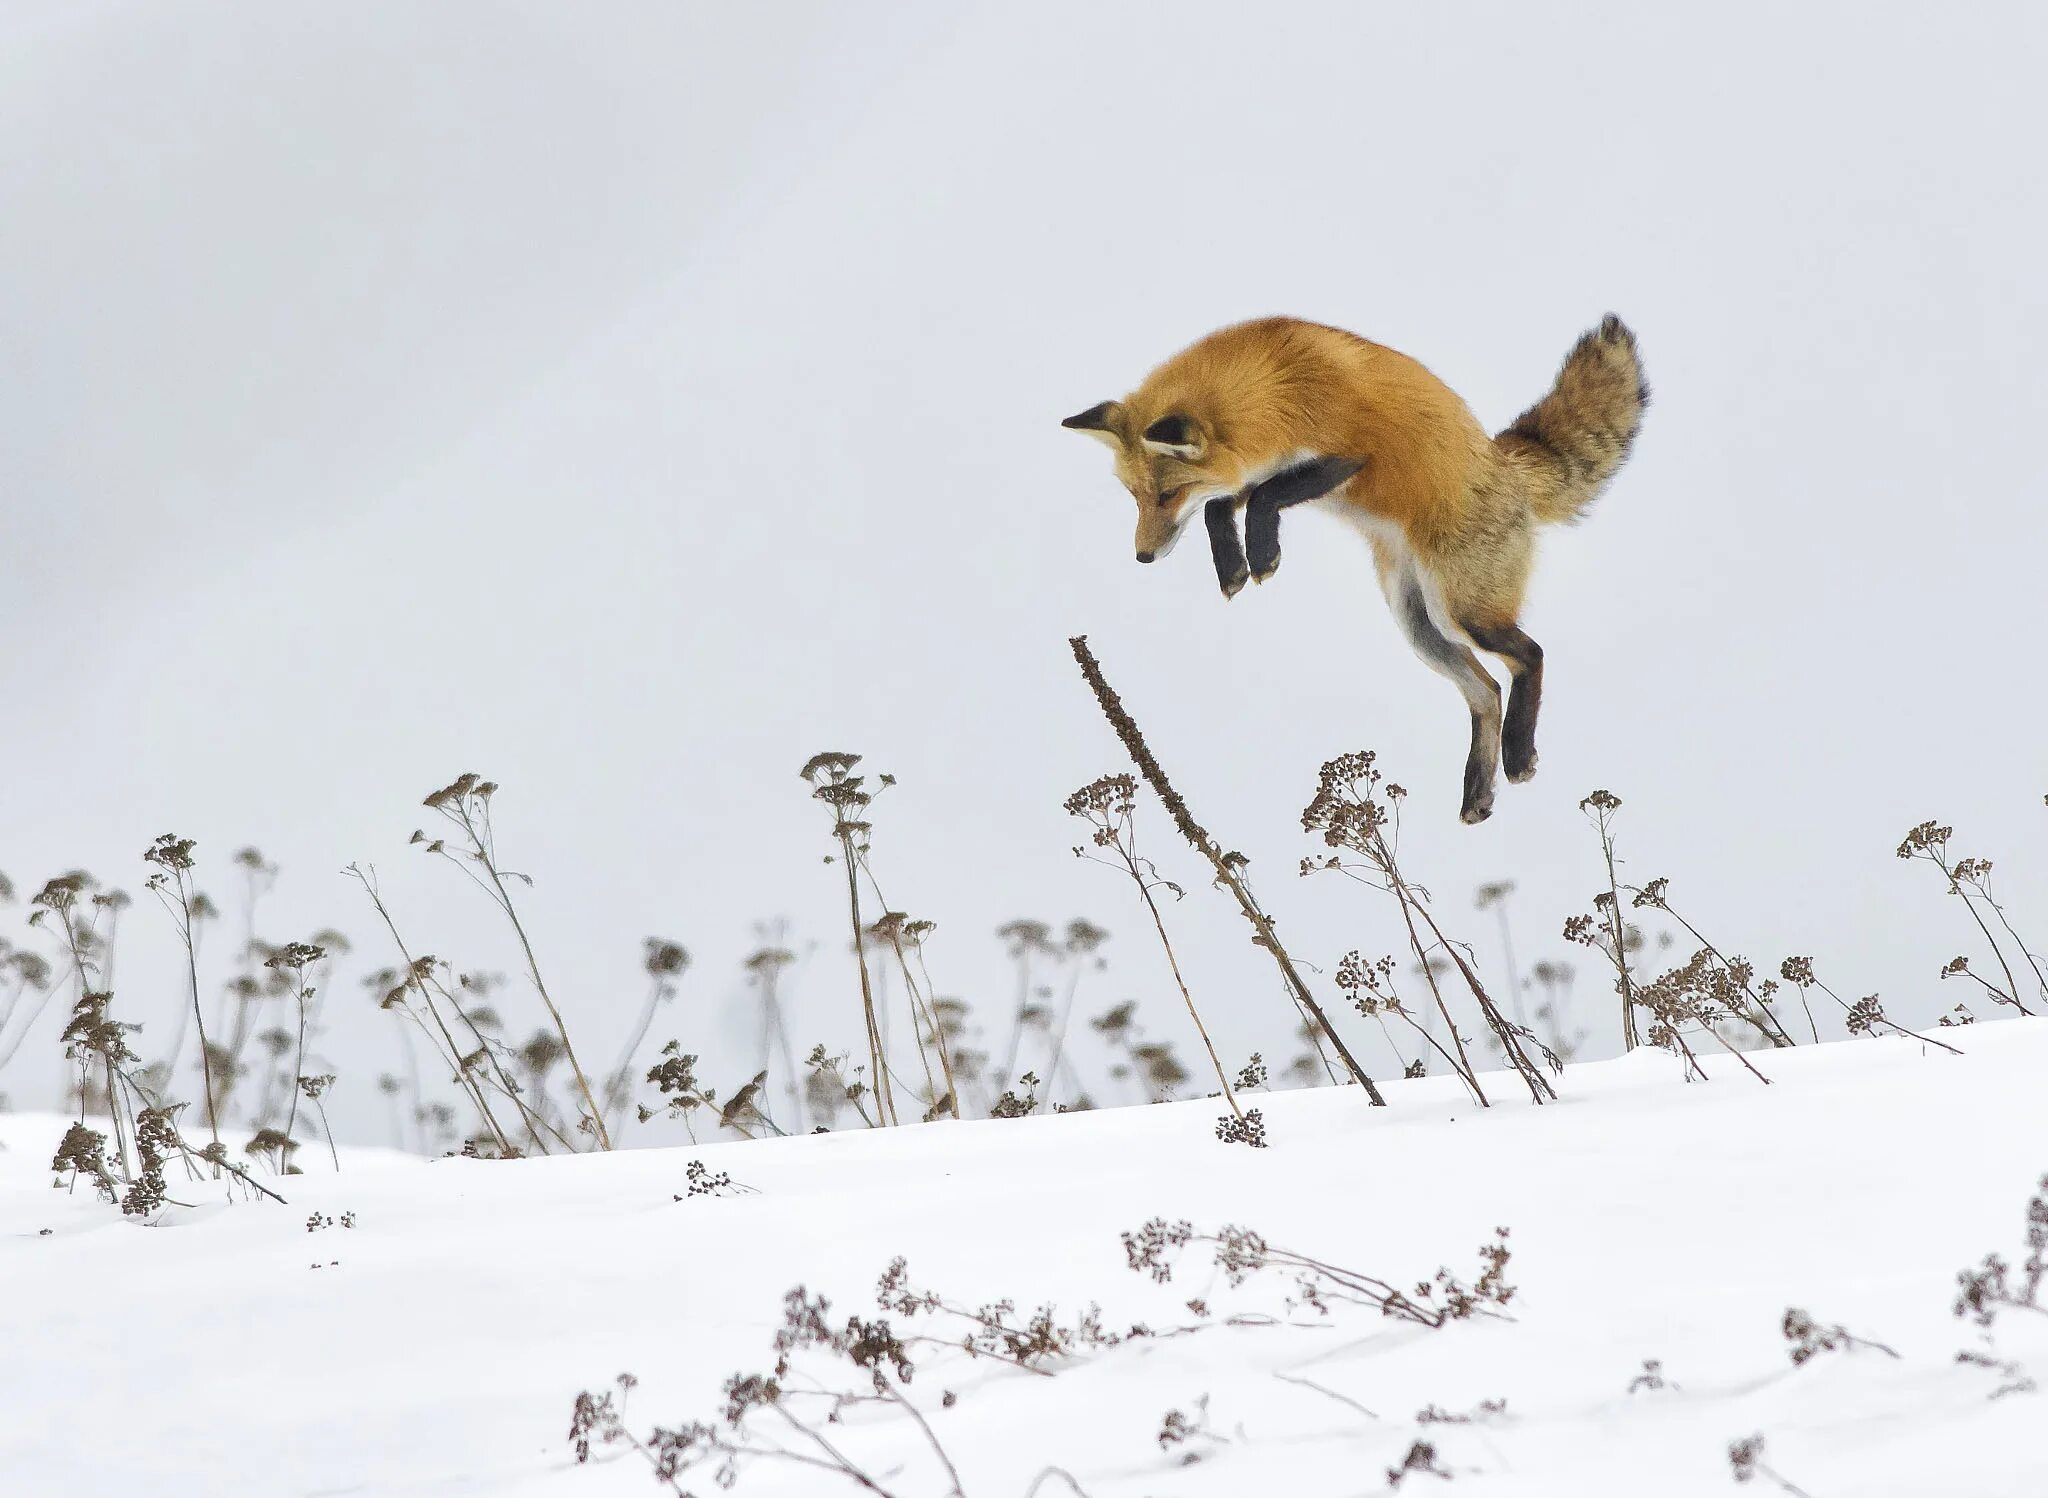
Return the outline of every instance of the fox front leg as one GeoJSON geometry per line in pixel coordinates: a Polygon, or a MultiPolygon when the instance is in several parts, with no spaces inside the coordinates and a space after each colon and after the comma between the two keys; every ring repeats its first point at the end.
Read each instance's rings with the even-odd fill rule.
{"type": "Polygon", "coordinates": [[[1204,520],[1209,535],[1213,559],[1220,587],[1226,599],[1234,597],[1244,586],[1250,575],[1245,555],[1239,540],[1233,497],[1225,496],[1208,502],[1204,509],[1204,520]]]}
{"type": "Polygon", "coordinates": [[[1274,574],[1280,561],[1279,532],[1280,511],[1293,505],[1323,497],[1351,479],[1364,465],[1364,460],[1322,456],[1284,470],[1253,486],[1247,493],[1245,539],[1251,577],[1262,582],[1274,574]]]}

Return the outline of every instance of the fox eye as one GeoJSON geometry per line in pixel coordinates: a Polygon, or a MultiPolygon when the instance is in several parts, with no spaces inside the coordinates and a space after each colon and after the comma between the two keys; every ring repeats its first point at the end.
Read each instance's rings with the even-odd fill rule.
{"type": "Polygon", "coordinates": [[[1185,484],[1169,490],[1161,490],[1157,500],[1157,505],[1163,508],[1177,503],[1191,485],[1185,484]]]}

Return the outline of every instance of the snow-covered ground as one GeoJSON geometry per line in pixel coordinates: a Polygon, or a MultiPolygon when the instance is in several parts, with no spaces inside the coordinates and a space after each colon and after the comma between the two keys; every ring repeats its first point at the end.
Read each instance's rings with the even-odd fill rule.
{"type": "MultiPolygon", "coordinates": [[[[579,1468],[565,1439],[574,1395],[633,1372],[632,1429],[715,1415],[727,1374],[768,1369],[785,1293],[801,1283],[845,1312],[872,1312],[876,1277],[901,1254],[914,1282],[959,1303],[1100,1304],[1108,1328],[1209,1322],[1201,1333],[1124,1341],[1038,1375],[921,1346],[913,1398],[975,1498],[1020,1498],[1054,1464],[1092,1496],[1378,1493],[1417,1439],[1431,1441],[1454,1494],[1685,1496],[1730,1488],[1729,1442],[1761,1432],[1767,1468],[1814,1498],[2036,1495],[2048,1490],[2048,1394],[1994,1394],[2011,1376],[1955,1360],[1984,1336],[1952,1313],[1957,1273],[1991,1252],[2022,1260],[2026,1203],[2048,1164],[2048,1022],[2022,1020],[1942,1031],[1961,1059],[1888,1038],[1758,1055],[1768,1088],[1725,1063],[1694,1085],[1660,1052],[1571,1067],[1559,1106],[1474,1108],[1447,1078],[1391,1083],[1384,1111],[1347,1088],[1261,1097],[1272,1145],[1260,1152],[1216,1140],[1214,1102],[517,1163],[346,1153],[342,1169],[279,1182],[291,1204],[173,1207],[148,1226],[52,1186],[45,1164],[65,1122],[46,1115],[0,1116],[0,1488],[10,1495],[653,1494],[646,1466],[614,1446],[579,1468]],[[1496,1226],[1511,1229],[1510,1316],[1427,1330],[1350,1307],[1286,1312],[1284,1276],[1257,1276],[1237,1290],[1192,1246],[1165,1287],[1128,1268],[1118,1234],[1155,1217],[1255,1228],[1271,1243],[1406,1286],[1446,1266],[1470,1279],[1496,1226]],[[1897,1352],[1850,1346],[1793,1367],[1780,1321],[1791,1306],[1897,1352]],[[753,1194],[685,1196],[692,1159],[753,1194]],[[1162,1448],[1167,1411],[1179,1410],[1210,1433],[1162,1448]],[[1506,1408],[1468,1423],[1417,1422],[1426,1406],[1465,1415],[1492,1399],[1506,1408]],[[1231,1314],[1278,1314],[1283,1324],[1221,1325],[1231,1314]],[[1649,1359],[1666,1386],[1634,1388],[1649,1359]]],[[[948,1492],[942,1471],[901,1411],[860,1407],[829,1431],[833,1445],[900,1498],[948,1492]]],[[[2012,1309],[1994,1327],[1996,1357],[2048,1376],[2048,1315],[2012,1309]]],[[[827,1472],[768,1461],[743,1472],[740,1492],[856,1492],[827,1472]]]]}

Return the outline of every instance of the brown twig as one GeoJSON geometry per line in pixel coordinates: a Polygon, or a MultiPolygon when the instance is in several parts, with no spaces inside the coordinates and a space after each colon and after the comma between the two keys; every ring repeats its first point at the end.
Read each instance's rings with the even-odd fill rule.
{"type": "Polygon", "coordinates": [[[1373,1105],[1382,1107],[1385,1101],[1372,1078],[1364,1071],[1335,1030],[1273,930],[1272,922],[1249,891],[1233,863],[1211,836],[1195,822],[1184,800],[1170,783],[1135,722],[1105,678],[1083,635],[1069,638],[1070,648],[1098,704],[1131,758],[1162,803],[1184,839],[1210,862],[1218,881],[1237,899],[1242,912],[1255,931],[1254,944],[1263,947],[1273,958],[1294,1001],[1332,1043],[1351,1078],[1362,1087],[1373,1105]]]}

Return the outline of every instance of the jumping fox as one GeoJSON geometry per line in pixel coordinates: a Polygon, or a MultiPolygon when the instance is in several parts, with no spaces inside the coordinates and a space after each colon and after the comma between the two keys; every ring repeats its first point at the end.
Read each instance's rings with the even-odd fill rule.
{"type": "Polygon", "coordinates": [[[1114,449],[1117,475],[1137,504],[1136,555],[1145,564],[1167,554],[1197,509],[1203,511],[1220,585],[1226,599],[1278,567],[1280,511],[1319,500],[1362,531],[1371,546],[1380,588],[1410,644],[1423,661],[1456,684],[1471,710],[1471,744],[1464,775],[1461,819],[1474,824],[1491,814],[1498,763],[1514,783],[1534,775],[1544,652],[1518,625],[1532,560],[1536,524],[1577,521],[1625,462],[1650,397],[1631,330],[1610,314],[1568,353],[1549,393],[1491,439],[1462,399],[1414,359],[1339,329],[1293,319],[1269,318],[1222,329],[1166,361],[1124,400],[1103,402],[1064,421],[1114,449]],[[1499,686],[1472,647],[1503,658],[1512,679],[1504,718],[1499,686]]]}

